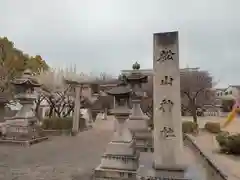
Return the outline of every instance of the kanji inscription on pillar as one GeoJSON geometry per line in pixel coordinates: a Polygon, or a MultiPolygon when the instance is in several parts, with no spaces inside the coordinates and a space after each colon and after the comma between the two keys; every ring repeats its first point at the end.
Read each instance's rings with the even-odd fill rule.
{"type": "Polygon", "coordinates": [[[174,130],[172,128],[168,127],[164,126],[166,127],[162,127],[164,128],[160,131],[161,138],[162,136],[165,140],[166,139],[170,137],[176,137],[174,133],[174,130]]]}
{"type": "Polygon", "coordinates": [[[159,56],[156,61],[161,63],[167,61],[173,61],[174,60],[173,56],[177,53],[174,52],[170,49],[164,49],[160,51],[159,56]]]}
{"type": "Polygon", "coordinates": [[[175,80],[171,77],[173,76],[164,76],[164,77],[161,81],[160,85],[168,85],[172,86],[173,80],[175,80]]]}
{"type": "Polygon", "coordinates": [[[171,100],[167,100],[165,97],[160,103],[160,107],[157,109],[159,110],[163,112],[163,113],[167,111],[165,110],[169,110],[170,113],[172,110],[172,108],[174,104],[171,100]]]}

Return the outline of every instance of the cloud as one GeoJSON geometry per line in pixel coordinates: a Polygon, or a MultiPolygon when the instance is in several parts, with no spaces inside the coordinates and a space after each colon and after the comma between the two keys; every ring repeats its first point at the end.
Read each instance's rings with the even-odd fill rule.
{"type": "Polygon", "coordinates": [[[204,0],[200,1],[184,0],[170,0],[166,1],[162,0],[77,0],[44,0],[40,1],[36,0],[24,0],[20,1],[12,0],[0,0],[0,19],[1,25],[0,32],[0,36],[6,36],[15,42],[16,46],[32,54],[41,54],[52,66],[59,67],[63,67],[71,64],[77,64],[78,71],[106,71],[110,73],[117,74],[122,69],[130,69],[133,62],[138,61],[143,68],[152,68],[152,34],[156,32],[178,30],[180,35],[180,64],[183,68],[187,65],[192,66],[198,66],[211,72],[217,79],[221,79],[221,84],[239,84],[237,79],[240,75],[239,66],[240,68],[239,51],[240,34],[239,36],[240,25],[238,8],[240,5],[240,1],[236,0],[229,1],[225,0],[204,0]]]}

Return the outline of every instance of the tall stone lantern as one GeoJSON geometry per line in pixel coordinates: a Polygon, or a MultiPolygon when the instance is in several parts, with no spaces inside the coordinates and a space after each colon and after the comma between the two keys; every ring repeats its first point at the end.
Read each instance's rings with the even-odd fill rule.
{"type": "Polygon", "coordinates": [[[106,150],[101,160],[101,164],[95,169],[95,178],[99,180],[102,179],[110,179],[112,178],[129,180],[134,178],[138,167],[138,163],[139,155],[135,149],[135,141],[125,122],[129,116],[130,110],[128,106],[128,102],[131,94],[131,89],[123,84],[119,85],[106,93],[110,95],[115,97],[115,105],[113,110],[112,108],[112,113],[115,117],[117,121],[117,127],[115,132],[111,141],[107,146],[106,150]]]}
{"type": "Polygon", "coordinates": [[[34,143],[47,139],[46,137],[43,137],[39,127],[38,120],[33,109],[34,101],[36,99],[37,95],[34,91],[36,87],[40,87],[41,86],[37,81],[32,75],[32,72],[29,70],[25,70],[22,76],[12,81],[13,86],[14,84],[15,92],[15,98],[22,106],[15,116],[7,119],[5,124],[4,135],[3,139],[0,142],[19,143],[28,145],[34,143]]]}
{"type": "Polygon", "coordinates": [[[140,66],[141,65],[136,62],[132,67],[133,69],[129,75],[126,75],[126,80],[127,82],[130,86],[132,90],[131,101],[132,99],[132,108],[131,113],[128,120],[128,126],[136,140],[136,148],[141,151],[147,151],[152,150],[152,134],[148,129],[148,123],[149,117],[143,113],[141,108],[140,105],[141,102],[144,97],[144,93],[141,89],[143,83],[147,83],[148,79],[148,76],[141,73],[140,70],[140,66]]]}

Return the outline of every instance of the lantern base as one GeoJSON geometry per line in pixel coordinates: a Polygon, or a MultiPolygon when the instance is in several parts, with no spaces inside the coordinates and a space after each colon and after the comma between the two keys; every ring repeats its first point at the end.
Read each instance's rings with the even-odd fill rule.
{"type": "Polygon", "coordinates": [[[44,141],[48,139],[48,137],[39,137],[34,139],[28,140],[24,140],[8,139],[0,139],[0,144],[4,144],[15,145],[28,146],[44,141]]]}
{"type": "Polygon", "coordinates": [[[42,141],[48,139],[48,138],[44,136],[44,132],[42,130],[39,125],[38,126],[34,120],[35,119],[19,119],[15,120],[12,120],[8,121],[3,125],[1,127],[1,132],[0,143],[9,144],[29,145],[37,143],[42,141]]]}
{"type": "Polygon", "coordinates": [[[137,172],[136,179],[139,180],[146,180],[151,179],[155,180],[159,179],[174,180],[192,180],[190,179],[185,177],[186,172],[186,168],[184,167],[160,167],[156,168],[152,167],[142,166],[141,168],[140,166],[137,172]]]}
{"type": "Polygon", "coordinates": [[[95,169],[94,174],[94,179],[97,180],[108,180],[112,179],[117,180],[135,180],[136,178],[136,171],[131,170],[115,169],[111,169],[101,168],[101,165],[100,165],[95,169]]]}

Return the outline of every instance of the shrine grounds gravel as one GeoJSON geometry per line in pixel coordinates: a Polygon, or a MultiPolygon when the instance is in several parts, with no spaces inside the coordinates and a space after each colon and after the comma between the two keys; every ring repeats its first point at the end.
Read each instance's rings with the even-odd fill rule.
{"type": "Polygon", "coordinates": [[[112,127],[105,129],[101,122],[100,124],[100,128],[96,128],[83,132],[79,133],[79,135],[74,137],[68,136],[51,137],[49,140],[27,147],[3,145],[0,145],[0,180],[79,180],[77,179],[85,180],[90,179],[94,168],[100,163],[101,156],[104,152],[106,146],[110,139],[113,132],[111,131],[112,127]]]}

